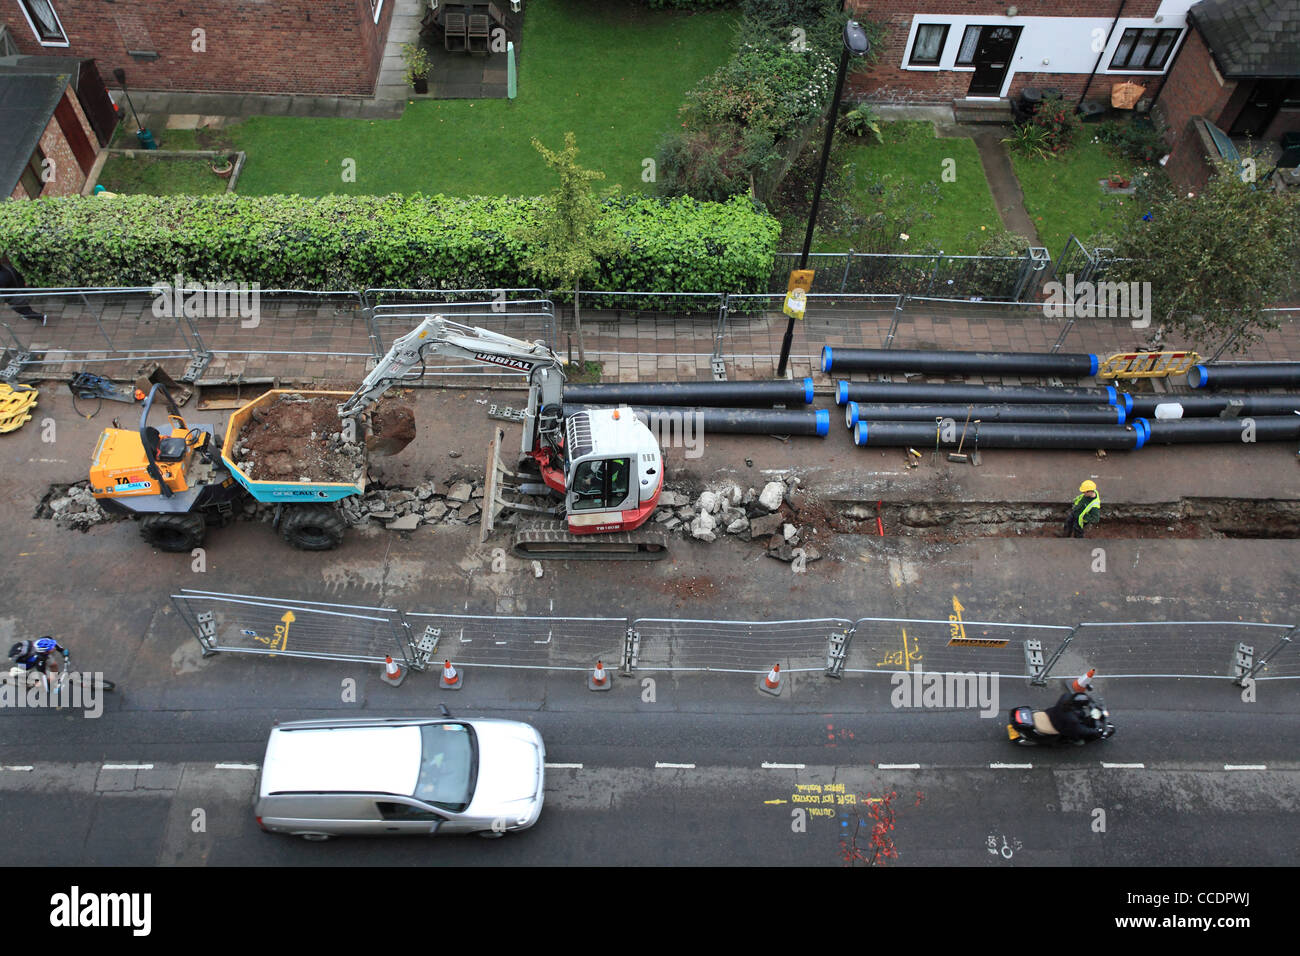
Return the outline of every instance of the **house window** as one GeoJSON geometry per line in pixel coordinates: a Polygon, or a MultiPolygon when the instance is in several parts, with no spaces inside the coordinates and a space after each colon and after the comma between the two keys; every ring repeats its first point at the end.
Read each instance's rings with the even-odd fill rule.
{"type": "Polygon", "coordinates": [[[39,198],[45,185],[42,176],[42,172],[45,156],[38,146],[21,173],[20,182],[24,190],[31,199],[39,198]]]}
{"type": "Polygon", "coordinates": [[[51,0],[18,0],[36,36],[43,46],[68,46],[68,40],[51,0]]]}
{"type": "Polygon", "coordinates": [[[1180,32],[1177,28],[1168,30],[1131,28],[1124,31],[1110,65],[1111,70],[1158,71],[1163,70],[1180,32]]]}
{"type": "Polygon", "coordinates": [[[923,24],[918,27],[909,61],[910,65],[922,65],[937,66],[939,62],[949,25],[945,24],[923,24]]]}
{"type": "Polygon", "coordinates": [[[975,54],[982,28],[973,25],[966,27],[956,59],[956,65],[973,65],[975,54]]]}

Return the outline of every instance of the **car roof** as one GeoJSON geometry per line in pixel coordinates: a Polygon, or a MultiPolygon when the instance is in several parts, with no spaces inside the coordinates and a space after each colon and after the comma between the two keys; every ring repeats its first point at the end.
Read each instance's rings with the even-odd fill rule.
{"type": "Polygon", "coordinates": [[[278,727],[272,730],[263,764],[261,795],[288,792],[376,792],[409,795],[414,792],[420,768],[422,741],[420,725],[409,724],[400,726],[278,727]]]}

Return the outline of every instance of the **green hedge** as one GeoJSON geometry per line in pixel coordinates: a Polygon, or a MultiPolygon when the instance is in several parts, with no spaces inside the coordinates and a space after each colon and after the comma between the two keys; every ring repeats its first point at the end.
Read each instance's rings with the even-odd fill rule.
{"type": "Polygon", "coordinates": [[[707,10],[737,5],[740,0],[639,0],[645,5],[653,9],[707,10]]]}
{"type": "MultiPolygon", "coordinates": [[[[326,290],[377,287],[437,289],[535,287],[539,280],[523,265],[544,200],[532,198],[414,196],[238,197],[143,196],[50,198],[0,204],[0,252],[7,252],[31,287],[149,286],[178,274],[197,281],[258,282],[262,288],[326,290]]],[[[602,264],[584,288],[655,292],[686,291],[762,292],[766,289],[780,224],[743,196],[724,203],[628,196],[605,200],[605,215],[630,241],[627,255],[602,264]]]]}

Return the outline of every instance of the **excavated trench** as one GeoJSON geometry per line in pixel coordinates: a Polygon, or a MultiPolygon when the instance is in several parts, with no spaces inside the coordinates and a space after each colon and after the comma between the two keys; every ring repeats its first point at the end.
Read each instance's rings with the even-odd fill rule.
{"type": "MultiPolygon", "coordinates": [[[[883,527],[884,537],[910,537],[939,541],[978,537],[1062,537],[1068,506],[1018,502],[879,502],[834,501],[820,503],[817,523],[833,533],[879,535],[883,527]]],[[[1101,523],[1088,529],[1089,538],[1260,539],[1300,538],[1300,500],[1208,498],[1186,498],[1173,502],[1137,504],[1104,503],[1101,523]]]]}

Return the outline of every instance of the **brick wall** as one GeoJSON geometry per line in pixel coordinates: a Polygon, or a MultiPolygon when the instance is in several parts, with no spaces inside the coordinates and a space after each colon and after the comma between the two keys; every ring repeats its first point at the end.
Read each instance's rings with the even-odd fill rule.
{"type": "MultiPolygon", "coordinates": [[[[1017,7],[1017,17],[1113,17],[1119,9],[1119,0],[1008,0],[999,3],[988,0],[911,0],[902,11],[885,12],[879,4],[858,0],[849,0],[849,6],[860,11],[863,17],[882,24],[885,30],[879,62],[869,71],[848,79],[849,98],[889,104],[945,104],[967,95],[973,74],[971,70],[908,70],[900,67],[915,17],[928,14],[984,16],[1001,23],[1009,6],[1017,7]]],[[[1019,73],[1014,73],[1008,96],[1014,99],[1025,86],[1061,88],[1067,98],[1080,96],[1088,80],[1088,73],[1019,73]]],[[[1131,79],[1146,86],[1146,97],[1157,96],[1164,76],[1112,76],[1099,72],[1089,88],[1089,99],[1108,100],[1110,85],[1131,79]]],[[[1148,18],[1156,15],[1161,0],[1129,0],[1122,11],[1125,18],[1148,18]]]]}
{"type": "Polygon", "coordinates": [[[6,24],[22,54],[52,53],[97,59],[101,74],[108,79],[117,66],[126,70],[128,85],[133,89],[214,92],[291,93],[326,95],[373,95],[395,0],[385,0],[379,24],[373,23],[370,0],[117,0],[113,3],[88,0],[55,0],[55,6],[69,39],[70,48],[41,48],[17,4],[11,0],[0,4],[0,21],[6,24]],[[151,50],[159,55],[153,60],[134,59],[127,50],[151,50]],[[195,29],[203,30],[204,53],[193,50],[195,29]]]}
{"type": "MultiPolygon", "coordinates": [[[[57,119],[52,114],[39,140],[39,147],[44,156],[53,163],[53,179],[44,184],[40,197],[79,195],[88,177],[82,170],[57,119]]],[[[64,100],[72,107],[77,120],[91,145],[98,154],[99,148],[95,134],[78,101],[75,93],[69,85],[64,94],[64,100]]],[[[20,180],[10,195],[10,199],[29,199],[28,195],[20,180]]]]}
{"type": "Polygon", "coordinates": [[[1235,98],[1239,100],[1249,92],[1244,89],[1238,91],[1236,82],[1222,79],[1215,68],[1209,50],[1197,30],[1191,29],[1154,106],[1154,113],[1164,129],[1170,152],[1166,170],[1172,180],[1183,189],[1199,189],[1209,176],[1210,168],[1206,161],[1200,140],[1191,122],[1193,117],[1201,116],[1218,126],[1235,98]]]}

